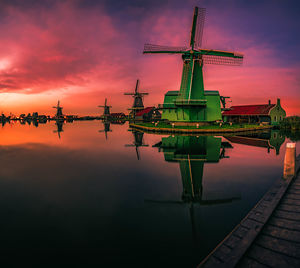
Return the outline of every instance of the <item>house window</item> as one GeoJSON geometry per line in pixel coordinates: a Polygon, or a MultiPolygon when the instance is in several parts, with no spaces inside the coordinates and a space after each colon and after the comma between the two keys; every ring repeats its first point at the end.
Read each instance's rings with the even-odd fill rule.
{"type": "Polygon", "coordinates": [[[280,122],[282,120],[282,116],[280,116],[280,122]]]}
{"type": "Polygon", "coordinates": [[[277,122],[277,116],[274,116],[274,121],[277,122]]]}

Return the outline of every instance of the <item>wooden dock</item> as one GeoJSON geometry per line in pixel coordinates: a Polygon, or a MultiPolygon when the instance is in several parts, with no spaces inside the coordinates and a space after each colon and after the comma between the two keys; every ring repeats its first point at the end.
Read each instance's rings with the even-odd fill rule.
{"type": "Polygon", "coordinates": [[[213,252],[202,261],[198,267],[269,267],[300,267],[300,175],[299,171],[300,167],[300,154],[296,160],[296,175],[285,180],[280,178],[241,222],[216,248],[213,252]]]}

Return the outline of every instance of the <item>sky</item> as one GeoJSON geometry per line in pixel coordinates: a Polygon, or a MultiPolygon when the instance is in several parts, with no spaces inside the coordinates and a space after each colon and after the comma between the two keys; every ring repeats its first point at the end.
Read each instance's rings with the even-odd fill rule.
{"type": "Polygon", "coordinates": [[[300,115],[300,34],[300,1],[284,0],[186,0],[133,0],[129,1],[119,0],[43,0],[0,0],[0,112],[16,114],[34,112],[54,114],[53,106],[60,100],[65,114],[96,115],[103,111],[96,106],[103,104],[106,97],[112,108],[112,112],[127,112],[133,101],[132,97],[122,93],[134,91],[136,80],[140,78],[140,90],[150,94],[144,98],[145,107],[163,103],[164,94],[169,90],[179,90],[183,63],[180,55],[154,55],[142,53],[144,44],[149,43],[173,46],[188,46],[194,6],[206,7],[206,15],[202,47],[207,48],[240,52],[244,54],[243,66],[204,65],[204,85],[206,90],[219,90],[220,95],[231,97],[232,105],[255,104],[265,104],[270,99],[274,104],[279,97],[288,115],[300,115]]]}

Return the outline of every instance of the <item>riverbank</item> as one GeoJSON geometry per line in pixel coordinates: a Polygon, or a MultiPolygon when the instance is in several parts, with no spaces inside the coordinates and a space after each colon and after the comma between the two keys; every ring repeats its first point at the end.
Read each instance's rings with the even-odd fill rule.
{"type": "Polygon", "coordinates": [[[251,131],[270,129],[274,127],[270,125],[259,126],[261,125],[252,125],[248,124],[242,125],[220,125],[198,126],[200,127],[194,126],[188,126],[190,127],[182,126],[173,126],[169,124],[162,122],[157,123],[129,123],[129,127],[140,130],[157,133],[230,133],[251,131]]]}

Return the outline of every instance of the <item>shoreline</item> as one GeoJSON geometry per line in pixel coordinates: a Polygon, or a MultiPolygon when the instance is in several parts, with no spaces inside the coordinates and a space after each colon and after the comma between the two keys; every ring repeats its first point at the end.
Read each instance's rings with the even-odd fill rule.
{"type": "Polygon", "coordinates": [[[229,133],[242,132],[253,131],[271,129],[274,127],[270,125],[266,126],[246,127],[245,128],[241,127],[233,128],[221,128],[223,127],[207,129],[201,128],[190,129],[184,128],[168,128],[158,127],[152,126],[154,127],[144,126],[139,124],[129,123],[129,127],[134,129],[143,130],[148,132],[161,133],[191,133],[189,134],[196,133],[229,133]]]}

